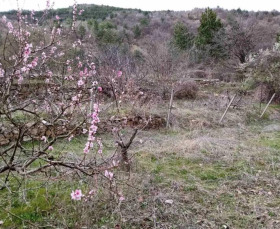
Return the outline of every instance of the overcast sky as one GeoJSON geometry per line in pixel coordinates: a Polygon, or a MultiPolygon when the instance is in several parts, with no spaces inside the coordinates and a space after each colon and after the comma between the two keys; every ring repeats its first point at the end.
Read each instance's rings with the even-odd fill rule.
{"type": "MultiPolygon", "coordinates": [[[[227,9],[235,9],[240,8],[246,10],[263,11],[267,11],[276,10],[280,11],[280,0],[168,0],[170,1],[164,0],[77,0],[78,4],[81,3],[91,3],[101,5],[101,4],[106,5],[122,7],[127,8],[139,8],[143,10],[190,10],[194,8],[219,7],[227,9]]],[[[20,8],[25,9],[36,10],[40,10],[44,9],[46,4],[46,0],[18,0],[18,4],[20,8]]],[[[13,9],[17,9],[17,0],[0,0],[0,11],[5,11],[13,9]]],[[[54,8],[58,8],[67,7],[73,4],[74,0],[49,0],[54,3],[55,1],[54,8]]]]}

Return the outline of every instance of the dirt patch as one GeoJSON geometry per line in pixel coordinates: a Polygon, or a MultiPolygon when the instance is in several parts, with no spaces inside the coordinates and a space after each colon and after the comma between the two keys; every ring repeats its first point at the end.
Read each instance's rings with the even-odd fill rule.
{"type": "Polygon", "coordinates": [[[130,116],[126,116],[122,117],[116,116],[112,116],[109,120],[101,122],[99,125],[101,132],[107,132],[111,131],[115,126],[117,128],[121,127],[123,128],[128,127],[142,129],[147,130],[164,128],[166,125],[166,121],[164,118],[157,115],[144,116],[136,115],[132,115],[130,116]]]}

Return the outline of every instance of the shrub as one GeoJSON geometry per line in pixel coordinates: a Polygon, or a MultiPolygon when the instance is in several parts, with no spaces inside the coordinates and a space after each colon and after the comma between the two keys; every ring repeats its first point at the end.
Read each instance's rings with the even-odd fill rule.
{"type": "Polygon", "coordinates": [[[149,19],[147,18],[143,18],[140,20],[140,24],[143,26],[148,26],[149,24],[149,19]]]}
{"type": "Polygon", "coordinates": [[[86,28],[82,25],[80,25],[79,28],[78,32],[81,38],[82,39],[83,39],[86,33],[86,28]]]}
{"type": "Polygon", "coordinates": [[[174,96],[178,99],[195,99],[197,96],[199,88],[197,84],[193,81],[189,81],[182,83],[176,88],[174,96]]]}
{"type": "Polygon", "coordinates": [[[133,29],[134,35],[135,38],[139,38],[141,35],[141,30],[139,26],[140,25],[136,25],[133,29]]]}
{"type": "Polygon", "coordinates": [[[256,88],[262,85],[263,88],[266,88],[266,95],[263,95],[262,99],[269,99],[275,92],[276,94],[274,101],[280,101],[280,95],[279,91],[280,83],[280,46],[277,42],[273,49],[269,50],[261,51],[253,57],[250,58],[248,62],[243,65],[241,69],[246,77],[246,79],[244,83],[251,82],[251,85],[256,88]]]}

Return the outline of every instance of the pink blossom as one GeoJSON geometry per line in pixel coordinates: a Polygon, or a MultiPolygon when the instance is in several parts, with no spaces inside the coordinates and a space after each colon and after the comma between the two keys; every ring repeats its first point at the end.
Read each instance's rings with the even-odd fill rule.
{"type": "Polygon", "coordinates": [[[57,30],[57,34],[60,35],[61,33],[61,29],[59,27],[57,30]]]}
{"type": "Polygon", "coordinates": [[[82,67],[82,63],[83,62],[79,61],[78,66],[80,69],[82,67]]]}
{"type": "MultiPolygon", "coordinates": [[[[95,111],[99,111],[99,107],[97,103],[96,102],[93,106],[93,107],[95,111]]],[[[95,116],[97,114],[95,113],[94,112],[92,116],[95,116]]]]}
{"type": "Polygon", "coordinates": [[[125,199],[123,195],[121,195],[119,199],[120,201],[124,201],[125,199]]]}
{"type": "Polygon", "coordinates": [[[93,195],[95,191],[94,190],[91,190],[91,192],[90,190],[88,194],[90,195],[93,195]]]}
{"type": "Polygon", "coordinates": [[[121,77],[122,75],[122,71],[118,71],[117,73],[117,77],[121,77]]]}
{"type": "Polygon", "coordinates": [[[32,44],[26,44],[25,48],[24,46],[24,50],[23,57],[24,55],[24,60],[25,62],[31,53],[32,44]]]}
{"type": "Polygon", "coordinates": [[[56,14],[56,19],[59,20],[61,18],[57,15],[56,14]]]}
{"type": "Polygon", "coordinates": [[[50,151],[52,151],[54,149],[53,146],[49,146],[48,149],[50,151]]]}
{"type": "Polygon", "coordinates": [[[78,14],[79,15],[81,15],[84,11],[84,9],[81,9],[78,14]]]}
{"type": "Polygon", "coordinates": [[[49,77],[52,77],[53,73],[50,71],[48,71],[47,74],[49,77]]]}
{"type": "Polygon", "coordinates": [[[24,67],[21,68],[21,72],[24,73],[30,70],[28,69],[30,68],[28,68],[24,66],[24,67]]]}
{"type": "Polygon", "coordinates": [[[68,139],[68,141],[71,141],[74,136],[75,135],[71,135],[68,139]]]}
{"type": "Polygon", "coordinates": [[[113,173],[106,170],[105,171],[105,177],[106,177],[110,180],[114,179],[113,178],[113,173]]]}
{"type": "Polygon", "coordinates": [[[9,22],[8,21],[7,26],[9,30],[9,33],[12,33],[13,31],[13,26],[11,22],[9,22]]]}
{"type": "Polygon", "coordinates": [[[90,68],[94,70],[95,70],[96,66],[95,67],[95,63],[92,62],[90,65],[90,68]]]}
{"type": "Polygon", "coordinates": [[[41,139],[43,141],[46,143],[47,141],[47,137],[46,136],[42,136],[41,139]]]}
{"type": "Polygon", "coordinates": [[[94,70],[90,70],[89,73],[91,75],[95,75],[96,73],[96,71],[94,70]]]}
{"type": "Polygon", "coordinates": [[[31,63],[31,64],[33,68],[37,66],[38,58],[39,57],[35,57],[31,63]]]}
{"type": "Polygon", "coordinates": [[[51,53],[53,54],[57,49],[55,46],[51,48],[51,53]]]}
{"type": "Polygon", "coordinates": [[[19,75],[18,84],[21,84],[23,82],[23,78],[22,75],[19,75]]]}
{"type": "Polygon", "coordinates": [[[4,69],[0,68],[0,79],[2,76],[3,78],[5,73],[4,69]]]}
{"type": "Polygon", "coordinates": [[[114,167],[118,166],[119,162],[120,161],[116,161],[114,160],[113,159],[112,164],[114,167]]]}
{"type": "Polygon", "coordinates": [[[86,146],[83,150],[85,154],[88,154],[89,152],[89,147],[86,146]]]}
{"type": "Polygon", "coordinates": [[[72,200],[81,200],[81,199],[83,196],[82,191],[80,189],[76,189],[76,190],[71,192],[71,196],[72,200]]]}
{"type": "Polygon", "coordinates": [[[83,80],[79,80],[78,83],[79,88],[80,87],[84,85],[84,81],[83,80]]]}
{"type": "Polygon", "coordinates": [[[78,101],[79,100],[77,96],[73,96],[72,99],[72,101],[78,101]]]}
{"type": "Polygon", "coordinates": [[[98,87],[97,90],[100,92],[102,92],[102,87],[98,87]]]}

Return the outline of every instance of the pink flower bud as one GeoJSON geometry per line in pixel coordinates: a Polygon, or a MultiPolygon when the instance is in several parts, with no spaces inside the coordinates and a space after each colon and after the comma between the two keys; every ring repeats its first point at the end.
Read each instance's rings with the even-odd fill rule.
{"type": "Polygon", "coordinates": [[[118,71],[117,74],[118,77],[121,77],[122,75],[122,71],[118,71]]]}

